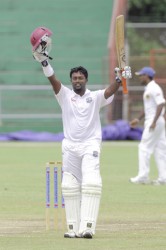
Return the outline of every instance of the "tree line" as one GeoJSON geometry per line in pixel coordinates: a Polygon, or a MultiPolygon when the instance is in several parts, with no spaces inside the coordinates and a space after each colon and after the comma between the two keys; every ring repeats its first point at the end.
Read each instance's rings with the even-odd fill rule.
{"type": "Polygon", "coordinates": [[[166,17],[165,13],[166,7],[166,0],[128,0],[128,21],[131,22],[166,22],[166,17]]]}

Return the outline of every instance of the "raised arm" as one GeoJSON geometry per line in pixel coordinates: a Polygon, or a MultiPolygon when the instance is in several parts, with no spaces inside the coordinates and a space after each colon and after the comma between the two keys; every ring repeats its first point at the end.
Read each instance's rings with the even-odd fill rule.
{"type": "Polygon", "coordinates": [[[106,88],[105,92],[104,94],[106,99],[107,99],[116,92],[119,88],[122,82],[122,77],[126,79],[128,79],[132,77],[131,68],[128,66],[127,65],[121,73],[121,70],[119,68],[115,68],[115,82],[110,84],[110,86],[106,88]]]}
{"type": "Polygon", "coordinates": [[[61,82],[57,79],[54,73],[54,71],[52,67],[48,62],[48,60],[45,60],[41,62],[43,70],[45,76],[48,77],[49,80],[56,95],[57,94],[58,94],[60,90],[61,86],[61,82]]]}
{"type": "Polygon", "coordinates": [[[32,51],[34,59],[40,63],[41,63],[43,70],[44,74],[49,80],[52,86],[55,93],[56,94],[58,94],[61,88],[61,83],[56,77],[54,73],[54,71],[51,65],[49,64],[48,59],[52,59],[53,58],[49,56],[49,52],[51,51],[52,41],[51,37],[52,33],[53,32],[49,29],[45,27],[37,27],[32,33],[30,37],[30,41],[32,46],[32,51]]]}
{"type": "Polygon", "coordinates": [[[48,78],[50,82],[55,93],[56,94],[58,94],[60,90],[61,86],[61,82],[57,79],[54,73],[54,71],[51,65],[49,64],[48,59],[46,56],[42,55],[36,51],[32,53],[34,54],[33,55],[36,60],[41,63],[44,75],[48,78]]]}
{"type": "Polygon", "coordinates": [[[57,94],[58,94],[61,88],[61,83],[56,77],[54,73],[52,76],[48,77],[49,80],[56,95],[57,94]]]}
{"type": "Polygon", "coordinates": [[[104,95],[107,100],[110,96],[111,96],[118,90],[120,86],[122,81],[119,79],[119,81],[115,80],[115,82],[110,85],[110,86],[106,88],[104,95]]]}

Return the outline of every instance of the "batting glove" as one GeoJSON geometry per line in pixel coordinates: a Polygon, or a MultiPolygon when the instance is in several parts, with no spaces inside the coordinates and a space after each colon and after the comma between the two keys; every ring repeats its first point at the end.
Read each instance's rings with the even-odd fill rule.
{"type": "Polygon", "coordinates": [[[33,51],[33,56],[35,60],[41,63],[44,61],[49,60],[47,59],[52,59],[50,60],[54,59],[48,55],[51,50],[52,45],[51,44],[51,40],[52,42],[51,38],[46,35],[45,35],[41,38],[41,42],[35,51],[33,51]]]}
{"type": "Polygon", "coordinates": [[[123,71],[122,72],[122,76],[123,78],[128,79],[132,78],[131,67],[129,66],[125,66],[123,71]]]}
{"type": "Polygon", "coordinates": [[[48,54],[44,53],[45,54],[41,53],[40,53],[36,51],[34,51],[33,54],[34,59],[39,62],[41,63],[46,60],[48,60],[48,54]]]}

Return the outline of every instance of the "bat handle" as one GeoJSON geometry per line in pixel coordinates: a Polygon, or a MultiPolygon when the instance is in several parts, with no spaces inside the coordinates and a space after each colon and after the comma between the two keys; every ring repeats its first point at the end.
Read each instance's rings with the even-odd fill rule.
{"type": "Polygon", "coordinates": [[[123,94],[128,94],[127,83],[126,79],[122,78],[122,82],[123,94]]]}

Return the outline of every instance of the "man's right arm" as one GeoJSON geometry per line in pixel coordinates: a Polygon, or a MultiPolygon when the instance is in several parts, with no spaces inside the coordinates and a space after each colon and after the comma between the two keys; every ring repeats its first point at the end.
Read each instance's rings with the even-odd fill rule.
{"type": "Polygon", "coordinates": [[[54,73],[52,76],[48,77],[49,80],[56,95],[58,94],[61,88],[61,83],[56,77],[54,73]]]}
{"type": "Polygon", "coordinates": [[[55,93],[56,94],[58,94],[61,88],[61,83],[56,77],[54,73],[54,71],[51,65],[49,64],[48,59],[44,54],[39,53],[36,51],[34,51],[33,54],[34,59],[39,62],[41,63],[44,75],[48,78],[50,82],[55,93]]]}
{"type": "Polygon", "coordinates": [[[56,95],[58,94],[61,88],[61,83],[56,77],[54,73],[54,71],[52,67],[48,62],[46,59],[45,61],[41,62],[43,70],[44,75],[48,78],[56,95]]]}

